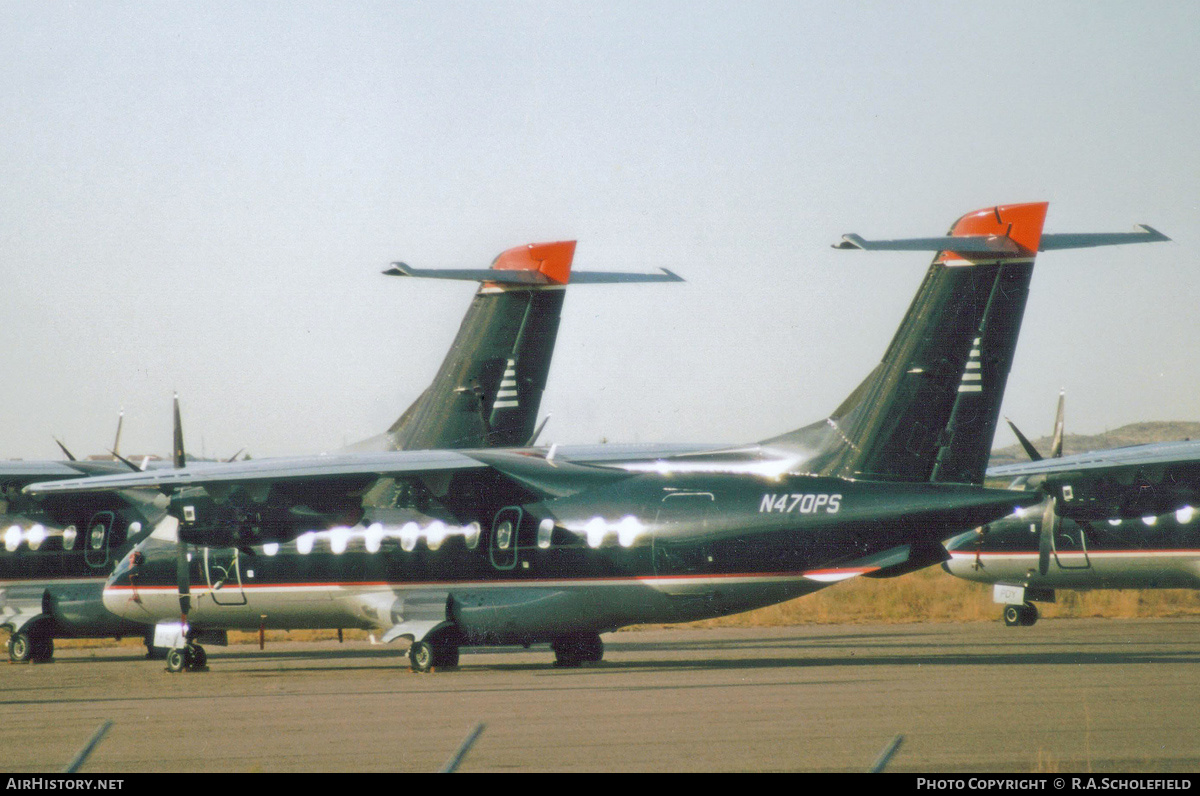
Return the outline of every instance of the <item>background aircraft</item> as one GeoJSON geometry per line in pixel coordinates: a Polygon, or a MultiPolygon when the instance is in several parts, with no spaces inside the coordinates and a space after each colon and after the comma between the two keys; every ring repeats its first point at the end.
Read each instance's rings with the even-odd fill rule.
{"type": "Polygon", "coordinates": [[[1015,479],[1014,488],[1034,487],[1044,496],[1041,504],[959,535],[946,543],[951,559],[943,564],[947,572],[968,580],[994,584],[994,600],[1004,605],[1003,619],[1008,626],[1033,625],[1039,616],[1034,602],[1054,602],[1055,589],[1200,588],[1200,520],[1195,507],[1200,505],[1200,440],[1150,444],[1061,456],[1063,403],[1061,395],[1050,458],[1045,458],[1017,431],[1018,437],[1034,461],[989,469],[988,478],[1015,479]]]}
{"type": "MultiPolygon", "coordinates": [[[[106,605],[121,615],[147,622],[162,621],[181,608],[195,633],[202,627],[365,627],[385,630],[384,641],[411,637],[410,661],[417,670],[456,663],[460,645],[550,642],[562,666],[601,658],[600,633],[631,623],[689,620],[732,613],[792,598],[857,575],[892,576],[945,559],[940,540],[1038,500],[1036,494],[981,488],[1003,390],[1010,368],[1037,250],[1163,239],[1150,229],[1125,235],[1042,235],[1046,204],[990,207],[961,217],[947,237],[882,242],[846,235],[842,248],[936,251],[935,259],[879,367],[825,420],[755,445],[732,449],[649,452],[611,446],[606,451],[526,450],[434,451],[249,462],[219,468],[193,466],[162,476],[132,475],[32,486],[30,492],[53,494],[153,485],[170,495],[171,517],[114,574],[105,592],[106,605]],[[258,522],[241,519],[252,509],[258,522]]],[[[204,662],[204,650],[191,643],[168,659],[173,670],[204,662]]]]}
{"type": "MultiPolygon", "coordinates": [[[[575,241],[520,246],[499,254],[487,270],[423,270],[396,263],[385,274],[415,277],[465,279],[482,282],[463,319],[460,329],[432,383],[385,433],[354,446],[359,449],[402,450],[522,444],[531,443],[556,337],[567,282],[646,282],[683,281],[673,274],[571,273],[575,241]]],[[[102,587],[115,562],[124,558],[165,516],[165,503],[141,491],[31,499],[20,491],[31,482],[127,471],[126,462],[0,462],[0,520],[4,544],[0,552],[0,625],[11,629],[8,648],[11,661],[44,660],[52,656],[54,638],[144,635],[146,626],[121,619],[103,608],[102,587]]],[[[186,465],[176,403],[175,467],[186,465]]]]}

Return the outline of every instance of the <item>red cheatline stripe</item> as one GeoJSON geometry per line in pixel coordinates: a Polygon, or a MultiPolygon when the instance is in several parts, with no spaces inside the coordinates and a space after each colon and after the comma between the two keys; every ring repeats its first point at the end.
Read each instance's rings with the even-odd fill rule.
{"type": "MultiPolygon", "coordinates": [[[[244,583],[242,589],[293,588],[377,587],[409,586],[420,587],[446,584],[463,586],[514,585],[533,586],[560,583],[589,583],[619,581],[619,582],[708,580],[797,578],[806,577],[814,573],[838,573],[851,572],[855,574],[870,571],[875,567],[851,570],[819,570],[808,572],[794,572],[670,575],[624,576],[572,578],[508,579],[461,581],[456,580],[436,581],[405,581],[278,583],[244,583]]],[[[176,593],[177,586],[157,586],[120,584],[107,587],[105,591],[155,591],[176,593]]],[[[212,590],[207,584],[191,584],[192,589],[212,590]]],[[[223,588],[236,589],[234,585],[227,585],[223,588]]]]}
{"type": "MultiPolygon", "coordinates": [[[[1058,550],[1056,555],[1082,555],[1086,552],[1087,556],[1144,556],[1159,555],[1182,556],[1200,556],[1200,550],[1184,549],[1134,549],[1112,550],[1094,550],[1090,548],[1086,550],[1058,550]]],[[[956,550],[950,552],[950,556],[960,558],[991,557],[999,557],[1038,556],[1040,551],[1034,550],[1002,551],[979,551],[956,550]]]]}

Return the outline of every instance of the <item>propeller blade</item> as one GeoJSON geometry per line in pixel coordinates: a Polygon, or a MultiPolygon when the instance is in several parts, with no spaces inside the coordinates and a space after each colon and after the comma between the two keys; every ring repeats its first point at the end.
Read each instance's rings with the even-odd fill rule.
{"type": "Polygon", "coordinates": [[[118,422],[112,450],[113,455],[119,457],[120,441],[123,423],[124,412],[122,407],[119,413],[118,422]]]}
{"type": "Polygon", "coordinates": [[[116,449],[111,449],[110,453],[114,458],[127,466],[134,472],[141,472],[144,468],[138,466],[118,453],[116,449]]]}
{"type": "Polygon", "coordinates": [[[1041,461],[1043,457],[1036,448],[1015,425],[1007,416],[1005,420],[1017,438],[1019,442],[1031,460],[1032,461],[1041,461]]]}
{"type": "Polygon", "coordinates": [[[190,584],[189,563],[187,559],[187,543],[180,539],[177,543],[177,581],[181,613],[184,625],[187,625],[187,616],[190,610],[190,584]]]}
{"type": "Polygon", "coordinates": [[[1056,499],[1052,496],[1047,500],[1041,523],[1041,531],[1039,537],[1039,554],[1038,565],[1039,573],[1044,576],[1048,573],[1051,552],[1053,548],[1058,519],[1056,511],[1056,499]]]}
{"type": "Polygon", "coordinates": [[[527,442],[525,447],[532,447],[536,442],[551,416],[548,414],[537,427],[527,442]]]}
{"type": "MultiPolygon", "coordinates": [[[[188,623],[187,617],[190,610],[190,580],[189,563],[187,557],[187,544],[180,534],[177,538],[177,582],[182,620],[185,627],[188,623]]],[[[186,464],[180,408],[178,394],[175,393],[173,403],[173,464],[175,469],[185,468],[186,464]]]]}
{"type": "Polygon", "coordinates": [[[183,434],[178,394],[174,394],[174,434],[173,457],[174,467],[178,469],[186,467],[186,458],[184,448],[183,434]]]}
{"type": "Polygon", "coordinates": [[[63,452],[68,458],[69,461],[76,461],[76,457],[72,454],[62,441],[55,437],[54,440],[58,445],[63,452]]]}
{"type": "Polygon", "coordinates": [[[1051,458],[1061,458],[1063,454],[1064,417],[1065,395],[1065,390],[1060,390],[1059,398],[1056,415],[1051,453],[1051,458]]]}

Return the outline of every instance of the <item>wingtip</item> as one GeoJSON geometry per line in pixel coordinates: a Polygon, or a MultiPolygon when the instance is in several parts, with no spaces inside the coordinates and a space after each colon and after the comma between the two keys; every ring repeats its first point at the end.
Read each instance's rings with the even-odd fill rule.
{"type": "Polygon", "coordinates": [[[1138,224],[1134,226],[1136,230],[1141,231],[1151,236],[1150,240],[1146,242],[1172,241],[1172,239],[1151,226],[1146,224],[1138,224]]]}

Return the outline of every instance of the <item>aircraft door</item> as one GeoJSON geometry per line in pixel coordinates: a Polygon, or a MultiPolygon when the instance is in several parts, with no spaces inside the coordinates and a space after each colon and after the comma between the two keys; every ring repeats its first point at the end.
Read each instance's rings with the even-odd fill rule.
{"type": "Polygon", "coordinates": [[[1068,520],[1061,520],[1053,535],[1053,549],[1057,565],[1062,569],[1087,569],[1091,567],[1090,558],[1088,554],[1085,529],[1084,525],[1068,520]],[[1076,555],[1060,556],[1060,553],[1082,553],[1082,558],[1076,555]]]}
{"type": "Polygon", "coordinates": [[[715,495],[707,492],[679,492],[666,495],[660,504],[654,526],[652,547],[655,573],[661,575],[675,575],[708,572],[713,568],[713,552],[710,545],[699,537],[707,524],[708,517],[716,508],[715,495]]]}
{"type": "Polygon", "coordinates": [[[115,516],[112,511],[101,511],[93,515],[88,524],[84,539],[84,555],[85,561],[90,567],[98,569],[105,567],[109,560],[109,548],[115,516]]]}
{"type": "Polygon", "coordinates": [[[490,535],[489,548],[490,559],[494,567],[501,570],[511,570],[516,566],[518,559],[518,533],[523,515],[523,511],[520,507],[510,506],[502,509],[496,514],[492,524],[492,531],[490,535]]]}
{"type": "Polygon", "coordinates": [[[204,550],[204,562],[206,578],[214,604],[228,606],[245,605],[247,600],[243,587],[240,568],[240,551],[235,548],[206,548],[204,550]]]}

